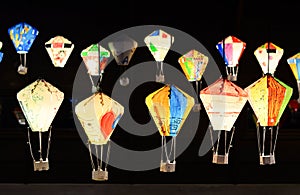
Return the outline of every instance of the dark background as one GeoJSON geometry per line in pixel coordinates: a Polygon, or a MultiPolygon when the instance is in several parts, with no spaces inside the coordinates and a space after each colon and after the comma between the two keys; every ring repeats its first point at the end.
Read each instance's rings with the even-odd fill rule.
{"type": "MultiPolygon", "coordinates": [[[[0,40],[4,43],[1,51],[5,54],[0,66],[0,99],[2,107],[0,118],[0,182],[7,183],[98,183],[91,180],[91,167],[87,148],[75,128],[71,103],[73,81],[81,61],[80,52],[91,44],[97,42],[115,32],[138,25],[162,25],[178,29],[191,35],[204,45],[214,58],[224,74],[223,62],[215,46],[217,42],[230,35],[235,36],[246,42],[246,49],[240,61],[239,79],[236,83],[243,89],[261,77],[262,72],[253,53],[256,48],[269,41],[284,49],[284,54],[275,73],[277,78],[294,88],[292,99],[298,99],[297,83],[287,63],[286,59],[299,52],[299,37],[298,24],[299,16],[297,12],[300,2],[281,1],[277,3],[273,1],[182,1],[178,2],[166,1],[132,1],[66,2],[54,2],[8,1],[1,5],[0,20],[0,40]],[[16,93],[22,88],[39,78],[43,78],[56,86],[65,93],[65,99],[62,106],[53,122],[51,150],[49,158],[50,164],[50,171],[34,172],[27,142],[27,130],[25,126],[19,125],[13,113],[13,109],[17,107],[16,93]],[[7,33],[8,27],[24,21],[39,29],[39,33],[27,56],[28,71],[27,75],[18,75],[19,58],[7,33]],[[54,68],[44,47],[44,43],[56,35],[63,35],[74,43],[75,47],[66,65],[63,69],[54,68]]],[[[201,113],[201,120],[198,131],[191,144],[185,152],[177,158],[176,173],[162,173],[157,169],[149,171],[125,171],[109,166],[109,179],[107,183],[256,183],[300,183],[300,178],[298,174],[300,161],[298,149],[300,145],[299,120],[298,113],[292,113],[288,106],[282,118],[276,153],[276,165],[264,166],[259,165],[256,135],[250,107],[247,103],[236,123],[237,131],[235,135],[229,161],[229,165],[216,165],[211,162],[213,156],[210,152],[202,157],[198,157],[198,151],[209,121],[203,109],[201,113]]],[[[113,61],[108,67],[106,72],[112,79],[103,81],[104,91],[109,93],[118,75],[114,72],[118,68],[113,61]]],[[[144,48],[137,51],[129,66],[133,66],[145,59],[152,59],[148,50],[144,48]]],[[[147,122],[150,118],[144,105],[138,109],[133,109],[133,115],[137,121],[147,122]]],[[[142,150],[144,146],[138,137],[130,137],[130,145],[138,150],[142,150]]],[[[169,53],[165,61],[179,68],[177,64],[178,54],[169,53]]],[[[151,92],[148,88],[142,88],[132,98],[138,99],[151,92]]],[[[113,137],[120,137],[123,129],[117,128],[113,137]]]]}

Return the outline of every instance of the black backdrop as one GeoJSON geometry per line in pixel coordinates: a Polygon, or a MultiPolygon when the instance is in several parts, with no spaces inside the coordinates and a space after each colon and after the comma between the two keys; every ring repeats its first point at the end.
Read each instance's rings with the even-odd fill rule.
{"type": "MultiPolygon", "coordinates": [[[[162,25],[178,29],[187,33],[194,37],[205,46],[224,73],[222,60],[215,47],[216,43],[229,35],[234,35],[247,43],[246,49],[240,61],[239,79],[236,83],[243,89],[261,77],[262,73],[253,53],[256,48],[269,40],[284,49],[284,54],[276,71],[275,76],[293,88],[293,100],[298,98],[297,83],[285,59],[299,52],[299,41],[297,27],[298,16],[296,8],[300,3],[276,2],[237,1],[173,2],[164,1],[154,2],[132,1],[99,2],[100,6],[94,2],[7,2],[1,6],[0,21],[0,41],[4,42],[1,51],[5,54],[0,66],[1,108],[0,123],[0,181],[5,183],[96,183],[91,180],[91,167],[87,148],[81,139],[74,124],[71,102],[73,81],[81,61],[80,52],[91,44],[97,42],[115,32],[138,25],[162,25]],[[65,93],[65,99],[53,123],[49,171],[41,172],[34,172],[27,142],[26,127],[18,124],[11,110],[18,106],[15,93],[38,78],[43,78],[55,85],[65,93]],[[19,59],[8,36],[7,29],[22,20],[36,27],[40,32],[28,54],[29,71],[27,75],[19,75],[16,71],[19,59]],[[63,69],[54,69],[44,47],[44,43],[56,35],[63,35],[75,44],[75,48],[66,65],[63,69]]],[[[157,169],[146,171],[127,171],[109,166],[109,183],[299,183],[299,178],[297,172],[300,159],[297,150],[300,144],[299,129],[297,113],[292,117],[288,107],[282,118],[283,122],[279,135],[279,139],[276,150],[276,164],[269,166],[259,166],[255,127],[251,118],[252,111],[247,103],[236,123],[237,130],[233,143],[234,147],[230,155],[230,163],[226,165],[216,165],[211,163],[212,155],[209,151],[206,156],[198,157],[198,151],[208,124],[208,120],[204,110],[201,111],[201,121],[196,135],[188,148],[177,158],[176,173],[162,173],[157,169]]],[[[143,105],[137,106],[133,100],[132,114],[138,122],[146,122],[150,120],[143,105]]],[[[131,62],[131,67],[146,58],[151,58],[150,54],[142,50],[138,50],[131,62]]],[[[130,137],[127,145],[141,151],[145,146],[138,137],[130,137]]],[[[140,87],[133,97],[140,103],[141,96],[150,92],[147,87],[140,87]]],[[[166,61],[170,64],[177,64],[178,54],[169,53],[166,61]]],[[[113,61],[107,71],[113,81],[117,78],[113,73],[115,65],[113,61]]],[[[106,80],[104,89],[109,94],[114,82],[106,80]]],[[[122,130],[118,128],[112,138],[128,137],[122,134],[122,130]]]]}

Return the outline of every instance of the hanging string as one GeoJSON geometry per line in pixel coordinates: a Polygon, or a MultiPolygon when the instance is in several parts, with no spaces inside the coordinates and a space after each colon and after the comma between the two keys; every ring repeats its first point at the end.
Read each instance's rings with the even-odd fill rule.
{"type": "Polygon", "coordinates": [[[270,154],[271,152],[273,149],[272,150],[273,144],[273,127],[269,127],[270,133],[270,154]]]}
{"type": "Polygon", "coordinates": [[[279,125],[277,125],[276,133],[275,138],[273,150],[272,154],[274,155],[275,151],[275,149],[277,141],[278,133],[279,129],[279,125]]]}
{"type": "Polygon", "coordinates": [[[27,127],[28,131],[27,136],[28,136],[28,140],[27,144],[29,145],[30,153],[33,160],[35,160],[34,157],[32,150],[32,148],[30,138],[30,130],[29,129],[31,128],[27,127]]]}
{"type": "Polygon", "coordinates": [[[89,141],[88,142],[88,146],[89,152],[91,163],[92,169],[95,170],[95,166],[93,160],[92,152],[91,149],[91,145],[89,141]]]}
{"type": "Polygon", "coordinates": [[[47,152],[46,159],[48,159],[50,149],[51,137],[51,132],[52,126],[50,126],[49,130],[48,141],[47,152]]]}
{"type": "Polygon", "coordinates": [[[96,153],[97,165],[98,170],[100,168],[101,168],[100,164],[98,159],[99,159],[98,149],[97,145],[94,145],[96,153]]]}
{"type": "Polygon", "coordinates": [[[261,138],[260,137],[259,124],[259,123],[256,124],[257,130],[257,134],[258,142],[258,146],[259,154],[263,154],[261,152],[261,145],[260,140],[261,138]]]}
{"type": "Polygon", "coordinates": [[[40,160],[42,160],[42,133],[43,132],[39,131],[39,150],[40,156],[40,160]]]}
{"type": "Polygon", "coordinates": [[[213,132],[211,131],[213,131],[211,123],[209,125],[210,135],[212,147],[212,150],[215,151],[213,137],[213,132]]]}
{"type": "Polygon", "coordinates": [[[235,130],[235,126],[233,126],[232,132],[229,144],[228,151],[227,153],[229,153],[230,149],[232,146],[233,134],[234,136],[235,130]]]}
{"type": "Polygon", "coordinates": [[[227,146],[227,131],[225,131],[224,134],[224,142],[225,148],[224,146],[225,150],[224,148],[225,151],[225,155],[227,152],[226,150],[227,146]]]}
{"type": "Polygon", "coordinates": [[[262,151],[262,155],[264,155],[265,145],[264,147],[265,143],[265,137],[266,131],[266,127],[263,127],[263,146],[261,147],[263,147],[262,151]]]}
{"type": "Polygon", "coordinates": [[[107,168],[107,167],[109,163],[110,151],[111,145],[110,140],[108,140],[108,144],[107,151],[106,160],[105,169],[104,169],[106,172],[107,168]]]}
{"type": "Polygon", "coordinates": [[[161,150],[161,162],[163,162],[163,158],[164,148],[164,136],[161,136],[161,147],[162,145],[161,150]]]}
{"type": "Polygon", "coordinates": [[[218,139],[217,143],[216,154],[218,154],[219,144],[221,135],[221,131],[219,129],[218,135],[218,139]]]}

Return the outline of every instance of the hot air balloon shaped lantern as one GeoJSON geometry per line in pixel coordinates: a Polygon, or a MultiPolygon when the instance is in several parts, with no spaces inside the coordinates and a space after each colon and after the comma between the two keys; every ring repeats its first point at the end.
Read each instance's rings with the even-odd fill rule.
{"type": "Polygon", "coordinates": [[[110,152],[110,138],[118,123],[124,113],[124,107],[116,101],[111,98],[102,92],[98,92],[78,103],[75,108],[75,112],[82,126],[88,141],[88,147],[90,155],[92,167],[92,179],[97,181],[101,181],[108,180],[108,173],[107,169],[110,152]],[[105,166],[103,166],[103,159],[102,159],[105,147],[107,145],[107,149],[105,166]],[[97,168],[95,165],[93,155],[94,153],[97,159],[97,168]],[[92,146],[94,146],[94,150],[92,152],[92,146]],[[99,146],[100,148],[100,157],[99,154],[99,146]]]}
{"type": "Polygon", "coordinates": [[[293,88],[287,85],[275,77],[274,78],[274,73],[279,62],[283,54],[283,49],[269,42],[257,48],[254,53],[261,67],[263,72],[263,76],[252,84],[245,88],[249,95],[248,100],[254,112],[256,120],[257,132],[257,138],[259,153],[259,157],[260,165],[268,165],[275,164],[275,151],[277,140],[279,128],[279,122],[282,115],[284,111],[288,104],[293,92],[293,88]]]}
{"type": "Polygon", "coordinates": [[[174,41],[174,37],[166,32],[160,29],[154,31],[150,34],[144,38],[144,41],[156,61],[157,66],[156,75],[156,82],[165,82],[165,75],[163,69],[163,64],[164,60],[174,41]]]}
{"type": "Polygon", "coordinates": [[[300,52],[291,57],[287,59],[287,63],[288,63],[290,67],[297,82],[298,90],[298,92],[299,96],[297,100],[299,105],[300,101],[300,52]]]}
{"type": "Polygon", "coordinates": [[[39,32],[36,28],[24,22],[15,25],[9,28],[8,31],[9,36],[12,41],[17,53],[20,55],[20,63],[21,63],[18,68],[18,73],[23,75],[27,74],[26,54],[28,53],[37,36],[39,32]]]}
{"type": "Polygon", "coordinates": [[[74,48],[74,44],[63,36],[57,36],[53,38],[52,38],[48,41],[45,44],[45,48],[51,60],[54,67],[58,67],[63,68],[66,64],[74,48]]]}
{"type": "Polygon", "coordinates": [[[176,155],[176,137],[181,129],[191,110],[194,104],[194,98],[189,95],[174,85],[165,84],[162,88],[155,91],[147,96],[145,101],[149,111],[158,130],[161,136],[162,141],[162,145],[160,169],[161,172],[174,172],[176,163],[175,159],[176,155]],[[171,138],[171,144],[169,152],[167,146],[167,137],[171,138]],[[172,152],[173,154],[174,157],[172,157],[172,152]]]}
{"type": "Polygon", "coordinates": [[[198,113],[201,109],[201,105],[199,102],[199,93],[201,89],[201,83],[202,83],[201,79],[204,72],[208,63],[208,57],[196,50],[191,50],[185,54],[178,59],[178,61],[186,77],[189,82],[195,82],[195,87],[197,98],[193,107],[193,111],[198,113]]]}
{"type": "Polygon", "coordinates": [[[226,71],[228,80],[232,81],[236,81],[237,79],[238,72],[239,66],[239,62],[240,58],[244,51],[246,47],[246,43],[245,43],[239,39],[233,36],[228,36],[228,37],[218,43],[216,46],[219,52],[223,58],[225,62],[226,67],[226,71]]]}
{"type": "MultiPolygon", "coordinates": [[[[1,62],[3,58],[3,52],[0,51],[0,61],[1,62]]],[[[2,49],[3,44],[0,40],[0,50],[2,49]]]]}
{"type": "Polygon", "coordinates": [[[210,121],[209,127],[212,145],[213,155],[213,163],[218,164],[228,164],[229,153],[232,146],[232,143],[235,131],[235,127],[234,125],[239,115],[247,101],[247,93],[241,88],[226,78],[219,78],[213,83],[200,91],[200,98],[210,121]]]}
{"type": "Polygon", "coordinates": [[[110,52],[99,44],[93,44],[88,47],[81,52],[81,56],[86,67],[88,71],[87,72],[89,76],[92,86],[92,92],[95,93],[100,91],[101,89],[101,85],[100,87],[103,77],[104,71],[108,64],[108,60],[110,56],[110,52]]]}
{"type": "MultiPolygon", "coordinates": [[[[120,36],[115,39],[115,40],[108,43],[108,46],[110,50],[112,55],[114,58],[118,66],[119,65],[120,66],[121,74],[125,72],[138,46],[138,43],[127,35],[120,35],[120,36]]],[[[120,78],[120,85],[125,86],[127,86],[129,83],[129,78],[128,76],[124,76],[120,78]]]]}
{"type": "Polygon", "coordinates": [[[28,143],[33,162],[34,167],[34,171],[41,171],[49,169],[49,163],[48,159],[50,147],[51,135],[52,123],[63,101],[64,97],[64,93],[49,83],[42,79],[37,80],[21,90],[17,94],[17,99],[23,112],[27,122],[28,126],[28,143]],[[39,132],[39,160],[35,160],[33,149],[31,142],[30,135],[30,128],[32,132],[39,132]],[[47,152],[45,160],[43,159],[42,150],[42,133],[46,133],[44,132],[48,132],[48,139],[47,152]]]}

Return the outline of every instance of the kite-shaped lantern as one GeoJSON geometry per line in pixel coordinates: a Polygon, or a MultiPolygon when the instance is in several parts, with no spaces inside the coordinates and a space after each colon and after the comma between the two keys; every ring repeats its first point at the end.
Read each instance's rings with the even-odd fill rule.
{"type": "Polygon", "coordinates": [[[80,122],[87,137],[90,155],[92,166],[92,179],[99,181],[108,180],[108,173],[107,168],[110,151],[110,138],[118,123],[124,112],[124,107],[120,104],[102,92],[98,92],[78,103],[75,108],[75,112],[80,122]],[[102,166],[102,160],[104,145],[107,145],[106,163],[104,169],[102,166]],[[97,167],[95,167],[93,158],[93,154],[91,146],[92,144],[94,147],[95,155],[97,158],[97,167]],[[98,154],[98,149],[99,145],[101,149],[100,152],[100,157],[98,154]]]}
{"type": "MultiPolygon", "coordinates": [[[[1,62],[3,58],[3,52],[0,51],[0,61],[1,62]]],[[[3,44],[0,40],[0,50],[2,49],[3,44]]]]}
{"type": "Polygon", "coordinates": [[[31,47],[39,32],[36,28],[24,22],[21,22],[9,28],[8,31],[9,36],[12,41],[17,53],[20,55],[20,65],[18,68],[18,73],[23,75],[27,74],[26,54],[28,53],[31,47]]]}
{"type": "Polygon", "coordinates": [[[48,54],[54,66],[57,67],[63,68],[66,64],[66,63],[70,56],[74,48],[74,44],[70,41],[62,36],[57,36],[51,39],[45,43],[45,47],[48,54]]]}
{"type": "Polygon", "coordinates": [[[93,44],[88,47],[81,52],[81,56],[86,67],[88,71],[87,72],[90,78],[92,86],[92,92],[94,93],[99,91],[100,90],[100,86],[103,76],[104,71],[106,67],[108,64],[108,60],[110,56],[110,52],[107,49],[103,48],[99,43],[97,44],[93,44]],[[96,83],[96,85],[94,79],[96,78],[97,82],[96,83]]]}
{"type": "Polygon", "coordinates": [[[154,31],[150,34],[144,38],[144,41],[156,61],[157,65],[156,80],[156,82],[162,82],[162,84],[165,80],[163,69],[163,64],[164,60],[174,41],[174,37],[166,32],[160,29],[154,31]]]}
{"type": "Polygon", "coordinates": [[[299,96],[297,101],[298,101],[299,104],[300,102],[300,52],[291,57],[287,59],[287,63],[289,64],[295,78],[297,82],[299,96]]]}
{"type": "Polygon", "coordinates": [[[232,146],[232,142],[235,130],[234,124],[247,101],[248,94],[241,88],[228,79],[220,78],[213,83],[200,91],[200,98],[202,101],[210,122],[209,126],[211,139],[212,143],[213,157],[213,163],[220,164],[228,164],[229,151],[232,146]],[[213,133],[217,131],[217,135],[213,133]]]}
{"type": "Polygon", "coordinates": [[[174,85],[167,84],[161,88],[152,93],[147,96],[145,101],[149,111],[160,134],[162,139],[162,148],[160,168],[160,172],[174,172],[176,163],[175,159],[176,155],[175,153],[176,145],[176,137],[181,129],[192,108],[194,104],[194,98],[187,94],[183,91],[174,85]],[[166,137],[171,137],[171,149],[168,154],[167,148],[167,144],[166,137]],[[170,158],[173,151],[174,156],[173,160],[170,158]],[[163,160],[166,158],[166,161],[163,160]]]}
{"type": "Polygon", "coordinates": [[[246,43],[242,41],[236,37],[232,36],[228,36],[228,37],[218,43],[216,46],[219,52],[223,58],[225,62],[226,67],[226,71],[228,80],[232,81],[236,81],[238,73],[239,63],[240,58],[244,51],[246,47],[246,43]]]}
{"type": "Polygon", "coordinates": [[[64,93],[49,83],[42,79],[38,79],[17,93],[17,99],[28,124],[28,142],[31,155],[33,159],[34,171],[40,171],[49,169],[48,159],[49,151],[51,136],[52,123],[63,101],[64,97],[64,93]],[[30,128],[32,132],[39,132],[39,160],[35,160],[30,138],[30,128]],[[45,160],[43,160],[42,149],[42,132],[48,132],[48,143],[47,154],[45,160]]]}
{"type": "Polygon", "coordinates": [[[279,122],[282,115],[284,111],[288,104],[293,92],[293,88],[287,85],[275,77],[274,76],[274,72],[283,53],[283,49],[280,48],[271,43],[267,43],[258,49],[253,53],[255,54],[264,74],[262,78],[259,79],[244,89],[248,92],[248,100],[254,112],[257,121],[257,137],[260,161],[261,165],[271,164],[275,164],[275,151],[277,139],[279,128],[279,122]],[[277,125],[277,127],[274,131],[274,129],[277,125]]]}
{"type": "MultiPolygon", "coordinates": [[[[122,73],[126,70],[130,62],[130,61],[138,46],[138,43],[127,35],[122,35],[118,37],[115,40],[108,43],[108,46],[111,52],[111,53],[115,60],[117,64],[118,65],[122,67],[122,73]]],[[[129,79],[126,75],[125,77],[120,78],[120,84],[123,86],[127,86],[129,83],[129,79]]]]}
{"type": "Polygon", "coordinates": [[[208,63],[208,57],[196,50],[191,50],[185,54],[178,59],[178,61],[186,77],[189,82],[195,82],[195,84],[197,99],[195,104],[193,108],[193,111],[197,112],[201,110],[201,106],[199,102],[199,93],[201,89],[201,82],[202,76],[205,70],[208,63]]]}

